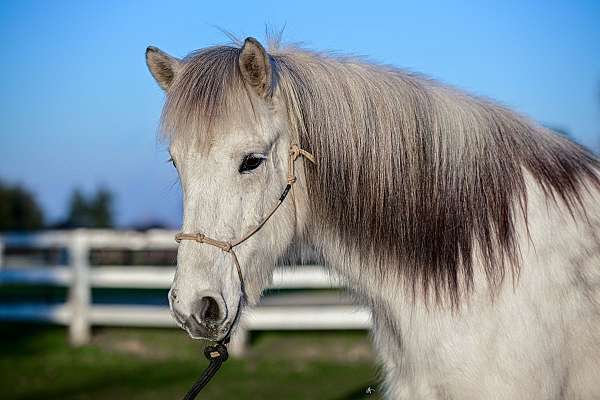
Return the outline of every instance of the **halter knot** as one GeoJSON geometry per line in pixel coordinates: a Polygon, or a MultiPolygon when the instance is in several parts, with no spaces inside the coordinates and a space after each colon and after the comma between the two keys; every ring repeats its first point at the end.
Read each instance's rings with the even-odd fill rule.
{"type": "Polygon", "coordinates": [[[288,174],[287,179],[288,185],[293,185],[297,180],[295,173],[294,163],[300,156],[304,157],[314,164],[316,163],[314,156],[308,152],[302,149],[296,144],[291,144],[289,152],[288,169],[288,174]]]}
{"type": "Polygon", "coordinates": [[[228,253],[232,251],[233,246],[231,243],[227,242],[224,242],[218,246],[221,250],[228,253]]]}
{"type": "Polygon", "coordinates": [[[316,160],[314,156],[312,154],[305,150],[301,148],[297,144],[294,144],[290,145],[290,153],[289,153],[292,159],[292,161],[296,161],[300,156],[302,156],[309,160],[311,163],[316,164],[316,160]]]}
{"type": "Polygon", "coordinates": [[[294,161],[301,155],[301,151],[300,147],[296,144],[292,144],[290,147],[290,153],[289,153],[292,158],[292,161],[294,161]]]}
{"type": "Polygon", "coordinates": [[[221,359],[222,363],[228,359],[228,352],[224,344],[217,343],[217,344],[213,346],[209,346],[205,348],[204,353],[205,357],[210,361],[217,359],[221,359]]]}

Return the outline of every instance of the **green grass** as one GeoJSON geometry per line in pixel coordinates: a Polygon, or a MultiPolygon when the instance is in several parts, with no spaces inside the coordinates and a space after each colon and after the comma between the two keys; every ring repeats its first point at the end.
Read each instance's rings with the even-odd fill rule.
{"type": "MultiPolygon", "coordinates": [[[[180,399],[207,364],[201,353],[204,344],[189,339],[183,332],[171,329],[102,329],[94,332],[94,339],[90,345],[75,349],[66,343],[66,332],[64,328],[19,324],[4,324],[0,330],[0,399],[180,399]]],[[[229,359],[199,398],[206,399],[378,399],[378,394],[366,395],[364,390],[369,386],[377,388],[376,369],[365,334],[352,332],[336,333],[309,332],[303,333],[275,333],[255,334],[250,353],[243,359],[229,359]]]]}

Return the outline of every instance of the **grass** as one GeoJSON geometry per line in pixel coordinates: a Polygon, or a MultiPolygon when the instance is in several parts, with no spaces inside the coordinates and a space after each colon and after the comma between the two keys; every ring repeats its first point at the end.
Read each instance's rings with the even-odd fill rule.
{"type": "MultiPolygon", "coordinates": [[[[65,328],[19,324],[3,324],[0,334],[0,398],[25,400],[42,399],[177,399],[182,397],[207,363],[201,354],[203,344],[189,339],[183,332],[171,329],[144,329],[116,328],[96,330],[91,345],[75,349],[67,345],[65,328]]],[[[249,355],[243,359],[229,359],[201,394],[200,399],[379,399],[378,392],[368,395],[364,392],[368,386],[377,388],[375,366],[365,334],[356,332],[328,333],[317,332],[289,333],[274,332],[255,334],[249,355]]]]}

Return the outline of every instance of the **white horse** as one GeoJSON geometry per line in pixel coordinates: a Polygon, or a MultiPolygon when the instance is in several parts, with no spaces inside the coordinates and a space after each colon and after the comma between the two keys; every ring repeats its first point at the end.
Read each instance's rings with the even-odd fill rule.
{"type": "Polygon", "coordinates": [[[149,70],[167,95],[162,124],[182,185],[184,197],[183,232],[201,232],[224,243],[235,241],[259,225],[287,183],[289,145],[296,144],[316,157],[316,166],[302,158],[296,161],[298,181],[292,193],[262,229],[235,249],[247,292],[243,297],[233,257],[217,248],[183,240],[179,248],[177,273],[169,295],[174,318],[195,338],[221,339],[235,326],[241,307],[256,303],[270,281],[276,261],[294,240],[309,244],[320,252],[327,264],[373,313],[373,340],[385,372],[386,396],[391,399],[600,399],[600,183],[597,160],[579,146],[502,107],[416,75],[354,59],[339,58],[275,44],[268,52],[255,39],[249,38],[240,46],[207,47],[180,60],[150,46],[145,53],[149,70]]]}

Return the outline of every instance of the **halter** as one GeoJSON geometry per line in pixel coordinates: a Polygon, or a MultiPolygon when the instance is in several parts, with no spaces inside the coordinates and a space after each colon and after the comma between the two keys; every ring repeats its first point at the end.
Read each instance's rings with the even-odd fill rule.
{"type": "Polygon", "coordinates": [[[240,239],[229,242],[216,239],[209,237],[202,233],[188,233],[180,232],[175,235],[176,242],[179,243],[183,240],[190,240],[202,244],[207,244],[216,247],[232,256],[240,282],[240,287],[241,295],[236,315],[223,339],[217,341],[215,345],[206,347],[204,353],[209,362],[208,366],[186,395],[184,400],[191,400],[195,399],[197,395],[217,372],[223,362],[227,360],[228,356],[226,345],[229,341],[232,329],[240,315],[240,310],[242,303],[246,296],[244,281],[240,265],[236,254],[234,248],[247,240],[257,233],[274,214],[284,201],[297,179],[295,173],[295,161],[301,156],[316,164],[314,156],[305,150],[301,149],[297,144],[291,144],[289,151],[287,184],[277,202],[258,225],[240,239]]]}

